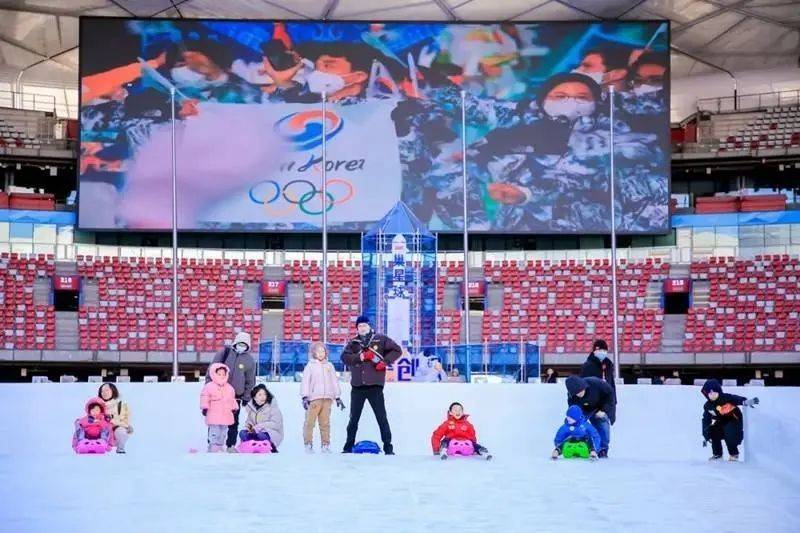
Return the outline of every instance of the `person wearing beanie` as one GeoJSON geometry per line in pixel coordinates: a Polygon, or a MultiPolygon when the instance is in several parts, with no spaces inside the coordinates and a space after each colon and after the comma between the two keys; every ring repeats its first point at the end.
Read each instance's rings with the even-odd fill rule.
{"type": "Polygon", "coordinates": [[[564,424],[560,426],[555,436],[554,441],[555,448],[552,454],[552,459],[557,459],[563,452],[564,445],[568,442],[583,442],[587,444],[589,448],[590,458],[594,459],[598,457],[598,451],[601,447],[601,439],[600,435],[593,425],[585,417],[580,406],[576,405],[571,405],[567,410],[564,424]]]}
{"type": "Polygon", "coordinates": [[[703,446],[710,440],[712,444],[712,456],[709,460],[717,460],[722,459],[723,450],[722,443],[724,439],[729,455],[729,461],[738,461],[739,455],[738,447],[744,439],[743,414],[739,407],[743,405],[753,407],[759,403],[759,399],[755,397],[751,399],[723,392],[721,384],[715,379],[708,379],[702,387],[701,392],[706,399],[703,409],[702,432],[704,439],[703,446]]]}
{"type": "MultiPolygon", "coordinates": [[[[228,430],[225,444],[229,453],[235,453],[239,426],[239,416],[241,407],[250,400],[249,395],[255,384],[256,363],[250,352],[251,346],[251,338],[250,334],[240,330],[235,336],[232,344],[223,348],[214,358],[209,366],[209,370],[216,363],[221,363],[229,368],[228,382],[234,389],[237,407],[233,415],[234,419],[228,430]]],[[[204,381],[208,384],[213,379],[208,370],[204,381]]]]}
{"type": "Polygon", "coordinates": [[[610,429],[616,419],[616,399],[615,392],[608,383],[601,379],[594,377],[583,378],[574,375],[568,377],[565,383],[568,393],[568,406],[578,405],[589,422],[598,431],[601,440],[599,449],[597,453],[599,458],[607,458],[610,441],[610,429]]]}
{"type": "Polygon", "coordinates": [[[356,320],[357,336],[350,340],[344,348],[341,360],[351,371],[351,386],[350,417],[347,429],[347,437],[342,453],[351,453],[353,448],[364,403],[368,401],[375,415],[380,431],[384,453],[393,456],[392,436],[386,413],[383,388],[385,383],[387,366],[398,360],[402,354],[402,348],[390,338],[374,331],[368,317],[362,315],[356,320]]]}
{"type": "Polygon", "coordinates": [[[608,356],[608,346],[605,340],[598,339],[594,342],[592,350],[583,364],[581,368],[580,377],[596,377],[605,380],[616,392],[616,387],[614,369],[614,365],[612,361],[608,356]]]}

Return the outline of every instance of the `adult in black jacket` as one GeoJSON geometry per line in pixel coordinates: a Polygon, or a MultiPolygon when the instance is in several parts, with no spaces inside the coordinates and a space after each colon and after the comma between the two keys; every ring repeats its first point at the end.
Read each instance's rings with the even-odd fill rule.
{"type": "Polygon", "coordinates": [[[583,364],[581,368],[580,377],[596,377],[605,380],[616,393],[616,387],[614,369],[614,364],[608,357],[608,346],[605,340],[598,339],[594,342],[592,350],[583,364]]]}
{"type": "Polygon", "coordinates": [[[725,441],[731,462],[738,460],[739,453],[738,446],[743,442],[743,417],[739,406],[744,405],[752,407],[760,402],[758,398],[748,399],[744,397],[731,394],[724,393],[718,379],[708,379],[701,390],[707,400],[703,408],[702,430],[705,441],[711,440],[713,456],[709,460],[717,460],[722,458],[722,441],[725,441]]]}
{"type": "Polygon", "coordinates": [[[383,389],[386,377],[386,366],[393,363],[402,356],[402,348],[389,337],[374,332],[367,317],[361,315],[357,320],[358,335],[346,344],[342,356],[342,362],[351,370],[351,390],[350,417],[347,429],[347,437],[342,453],[351,453],[354,445],[360,418],[365,401],[368,401],[374,413],[380,430],[384,453],[393,456],[392,436],[386,413],[383,389]]]}
{"type": "Polygon", "coordinates": [[[601,379],[594,377],[583,378],[574,375],[567,378],[566,383],[568,394],[568,405],[578,405],[594,427],[599,431],[601,439],[601,446],[597,456],[604,458],[608,456],[608,450],[610,442],[610,426],[615,423],[616,417],[615,393],[608,383],[601,379]]]}

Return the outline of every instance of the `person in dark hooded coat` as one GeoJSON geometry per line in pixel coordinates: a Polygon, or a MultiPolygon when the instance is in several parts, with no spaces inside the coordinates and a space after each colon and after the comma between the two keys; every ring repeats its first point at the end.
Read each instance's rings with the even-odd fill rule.
{"type": "Polygon", "coordinates": [[[759,403],[759,399],[755,397],[751,399],[723,392],[721,384],[715,379],[708,379],[700,391],[707,400],[703,408],[702,430],[705,443],[710,440],[712,444],[712,456],[709,460],[718,460],[722,458],[723,451],[722,444],[724,439],[729,455],[729,460],[737,461],[739,457],[739,451],[738,447],[742,442],[744,437],[742,412],[739,407],[743,405],[753,407],[759,403]]]}
{"type": "Polygon", "coordinates": [[[616,393],[616,388],[614,368],[614,364],[612,360],[608,358],[608,345],[604,339],[598,339],[594,342],[592,350],[583,364],[581,368],[580,377],[596,377],[605,380],[616,393]]]}
{"type": "Polygon", "coordinates": [[[616,422],[616,404],[614,391],[608,383],[601,379],[594,377],[583,378],[574,375],[567,378],[566,383],[568,394],[568,405],[578,405],[591,423],[600,434],[601,440],[598,457],[607,459],[610,440],[610,427],[616,422]]]}

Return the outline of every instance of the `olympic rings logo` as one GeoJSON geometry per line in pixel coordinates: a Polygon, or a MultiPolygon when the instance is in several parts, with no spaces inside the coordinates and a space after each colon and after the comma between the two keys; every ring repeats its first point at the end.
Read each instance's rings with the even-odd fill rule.
{"type": "Polygon", "coordinates": [[[275,216],[284,216],[290,213],[296,206],[302,212],[308,215],[320,215],[324,210],[329,213],[334,206],[346,203],[354,196],[355,190],[352,184],[344,179],[335,178],[327,180],[326,202],[324,207],[321,199],[323,191],[312,182],[304,179],[297,179],[289,181],[281,187],[276,180],[263,180],[253,185],[248,192],[249,200],[256,204],[263,205],[268,214],[275,216]],[[330,190],[331,186],[344,186],[345,194],[340,199],[336,199],[330,190]],[[289,205],[281,210],[275,210],[270,206],[282,199],[289,205]],[[311,202],[318,197],[320,198],[317,205],[311,202]]]}
{"type": "MultiPolygon", "coordinates": [[[[274,126],[275,132],[287,141],[294,145],[296,150],[303,151],[314,149],[322,144],[323,123],[321,110],[309,110],[290,114],[278,120],[274,126]]],[[[342,118],[332,111],[327,111],[325,115],[325,126],[326,139],[330,140],[342,130],[344,122],[342,118]]]]}

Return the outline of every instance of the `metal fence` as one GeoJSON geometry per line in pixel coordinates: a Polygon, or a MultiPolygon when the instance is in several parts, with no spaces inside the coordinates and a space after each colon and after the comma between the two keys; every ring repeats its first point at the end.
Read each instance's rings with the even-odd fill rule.
{"type": "Polygon", "coordinates": [[[697,100],[697,107],[698,111],[708,111],[714,113],[718,113],[738,111],[743,111],[785,106],[796,106],[800,105],[800,90],[789,90],[784,91],[750,94],[746,94],[734,96],[710,98],[706,98],[697,100]]]}
{"type": "MultiPolygon", "coordinates": [[[[422,347],[420,353],[429,358],[436,358],[441,362],[451,381],[476,382],[508,381],[523,382],[536,381],[541,375],[541,361],[539,345],[531,342],[515,342],[509,343],[452,344],[422,347]]],[[[275,339],[260,343],[257,374],[261,377],[267,377],[275,380],[285,378],[296,379],[308,361],[310,343],[303,341],[286,341],[275,339]]],[[[407,353],[391,370],[399,381],[414,381],[417,371],[418,358],[407,353]]],[[[328,343],[329,359],[338,372],[346,370],[341,360],[344,345],[328,343]]]]}

